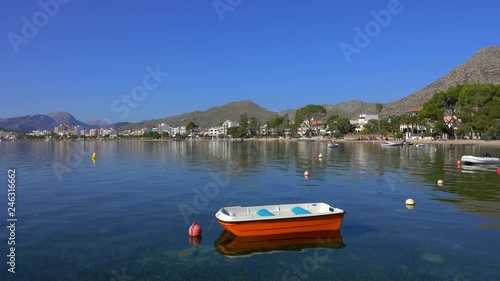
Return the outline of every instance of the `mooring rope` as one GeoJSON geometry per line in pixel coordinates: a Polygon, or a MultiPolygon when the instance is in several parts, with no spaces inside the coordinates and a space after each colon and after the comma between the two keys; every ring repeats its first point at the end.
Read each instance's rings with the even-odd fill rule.
{"type": "Polygon", "coordinates": [[[215,219],[215,217],[213,217],[213,219],[210,225],[208,230],[206,231],[209,232],[213,223],[215,219]]]}

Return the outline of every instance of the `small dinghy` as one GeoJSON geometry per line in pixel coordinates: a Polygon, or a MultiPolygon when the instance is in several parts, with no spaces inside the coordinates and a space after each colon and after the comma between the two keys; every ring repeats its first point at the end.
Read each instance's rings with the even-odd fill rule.
{"type": "Polygon", "coordinates": [[[327,147],[328,145],[328,148],[337,148],[338,146],[338,144],[336,143],[328,143],[327,147]]]}
{"type": "Polygon", "coordinates": [[[325,203],[301,203],[297,204],[266,205],[258,206],[249,206],[245,207],[241,206],[223,207],[214,215],[219,223],[227,230],[238,236],[254,236],[317,231],[338,230],[344,217],[345,211],[341,209],[333,207],[325,203]]]}
{"type": "Polygon", "coordinates": [[[495,157],[490,157],[492,156],[488,153],[484,153],[482,157],[473,156],[469,155],[465,155],[461,157],[461,163],[465,165],[470,164],[496,164],[500,163],[500,159],[495,157]]]}
{"type": "Polygon", "coordinates": [[[386,141],[386,142],[381,143],[381,146],[386,146],[384,147],[393,146],[399,146],[403,145],[401,143],[391,142],[386,141]]]}

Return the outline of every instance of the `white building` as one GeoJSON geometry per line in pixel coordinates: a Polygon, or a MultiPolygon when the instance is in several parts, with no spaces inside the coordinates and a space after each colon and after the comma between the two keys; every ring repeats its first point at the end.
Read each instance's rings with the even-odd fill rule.
{"type": "Polygon", "coordinates": [[[238,126],[238,123],[229,120],[225,120],[222,124],[221,126],[216,127],[212,127],[208,129],[208,135],[211,137],[218,137],[222,135],[225,136],[227,136],[227,132],[228,128],[234,127],[238,126]]]}
{"type": "Polygon", "coordinates": [[[165,123],[162,123],[158,125],[157,130],[159,134],[162,134],[164,132],[170,132],[170,127],[169,125],[165,123]]]}
{"type": "Polygon", "coordinates": [[[231,127],[235,127],[238,126],[238,123],[237,123],[229,120],[225,120],[222,124],[222,133],[225,135],[227,135],[227,129],[231,127]]]}
{"type": "Polygon", "coordinates": [[[174,136],[178,134],[181,135],[186,135],[187,133],[186,127],[184,126],[178,126],[176,127],[171,127],[170,130],[170,136],[174,136]]]}
{"type": "Polygon", "coordinates": [[[212,127],[208,129],[208,135],[211,137],[218,137],[219,133],[219,127],[212,127]]]}
{"type": "MultiPolygon", "coordinates": [[[[33,130],[31,134],[30,132],[30,135],[37,136],[45,136],[50,135],[51,132],[46,130],[34,130],[34,132],[33,130]]],[[[1,133],[0,131],[0,135],[1,137],[1,133]]]]}
{"type": "Polygon", "coordinates": [[[356,120],[350,120],[350,123],[357,126],[356,131],[356,132],[360,132],[364,130],[364,125],[370,120],[379,120],[378,117],[379,119],[378,115],[362,114],[360,114],[358,119],[356,120]]]}

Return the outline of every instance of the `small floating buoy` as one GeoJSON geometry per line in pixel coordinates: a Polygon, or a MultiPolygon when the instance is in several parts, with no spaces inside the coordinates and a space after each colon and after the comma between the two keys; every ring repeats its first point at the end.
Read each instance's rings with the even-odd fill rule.
{"type": "Polygon", "coordinates": [[[307,169],[304,173],[304,176],[309,177],[309,172],[307,169]]]}
{"type": "Polygon", "coordinates": [[[496,170],[497,173],[500,177],[500,168],[499,166],[496,170]]]}
{"type": "Polygon", "coordinates": [[[201,228],[197,222],[193,222],[193,223],[189,228],[188,233],[190,237],[200,237],[202,233],[202,229],[201,228]]]}
{"type": "Polygon", "coordinates": [[[324,156],[320,153],[318,157],[321,158],[324,156]]]}
{"type": "Polygon", "coordinates": [[[94,160],[96,159],[96,153],[94,152],[91,158],[94,160]]]}
{"type": "Polygon", "coordinates": [[[415,202],[412,198],[408,198],[405,202],[406,205],[415,205],[415,202]]]}
{"type": "Polygon", "coordinates": [[[462,163],[461,164],[461,160],[458,160],[457,162],[457,166],[460,167],[462,163]]]}
{"type": "Polygon", "coordinates": [[[444,182],[443,181],[443,180],[439,179],[437,182],[437,184],[441,186],[441,184],[442,186],[444,182]]]}

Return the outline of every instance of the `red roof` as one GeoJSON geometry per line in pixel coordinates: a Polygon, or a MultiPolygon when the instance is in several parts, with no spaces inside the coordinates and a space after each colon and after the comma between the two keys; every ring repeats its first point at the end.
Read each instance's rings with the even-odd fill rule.
{"type": "Polygon", "coordinates": [[[313,121],[310,121],[311,126],[320,126],[325,125],[325,122],[320,121],[316,120],[311,120],[313,121]]]}
{"type": "Polygon", "coordinates": [[[417,113],[421,111],[421,109],[419,108],[415,108],[411,109],[405,112],[408,113],[417,113]]]}

